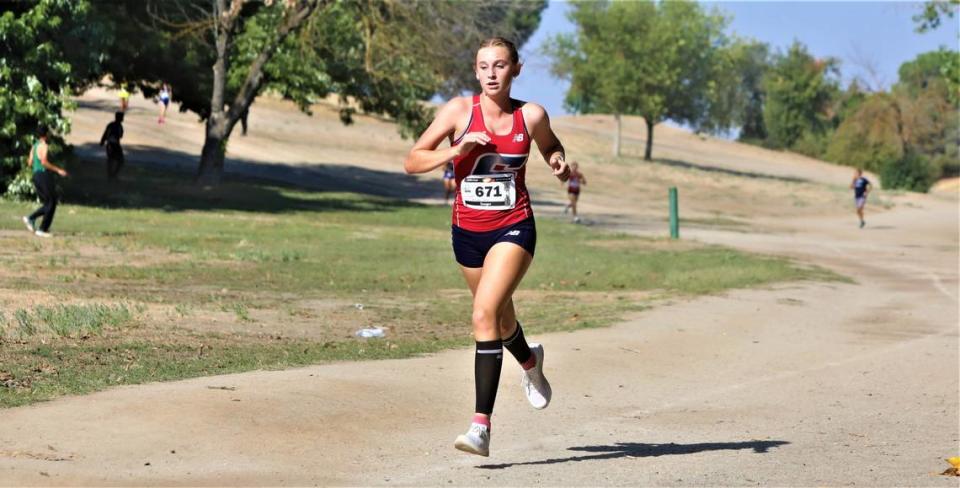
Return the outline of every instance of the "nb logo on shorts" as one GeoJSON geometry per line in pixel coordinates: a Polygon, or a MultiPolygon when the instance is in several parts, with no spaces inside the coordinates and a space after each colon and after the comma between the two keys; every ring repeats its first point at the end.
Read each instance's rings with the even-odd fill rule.
{"type": "Polygon", "coordinates": [[[514,230],[504,234],[507,236],[518,236],[520,235],[520,231],[518,230],[514,230]]]}
{"type": "Polygon", "coordinates": [[[513,138],[513,142],[522,142],[524,139],[524,135],[521,133],[517,134],[515,134],[513,138]]]}

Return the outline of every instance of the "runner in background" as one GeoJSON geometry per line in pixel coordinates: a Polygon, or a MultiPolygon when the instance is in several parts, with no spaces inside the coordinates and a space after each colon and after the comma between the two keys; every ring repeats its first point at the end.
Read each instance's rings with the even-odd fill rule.
{"type": "Polygon", "coordinates": [[[158,120],[158,124],[165,124],[165,119],[166,113],[172,97],[172,91],[170,87],[167,83],[163,83],[161,87],[160,91],[158,95],[158,99],[160,104],[160,115],[158,120]]]}
{"type": "Polygon", "coordinates": [[[119,90],[118,95],[120,102],[120,111],[125,113],[128,108],[129,103],[130,93],[127,89],[126,83],[122,83],[119,90]]]}
{"type": "Polygon", "coordinates": [[[580,219],[578,215],[577,205],[581,188],[581,186],[586,186],[587,182],[583,174],[578,169],[578,162],[570,162],[570,176],[567,182],[567,190],[569,201],[570,202],[564,209],[565,214],[570,210],[572,210],[573,220],[574,223],[579,223],[580,219]]]}
{"type": "Polygon", "coordinates": [[[445,194],[445,204],[449,204],[449,199],[451,195],[455,195],[457,187],[455,175],[453,162],[449,161],[444,168],[443,179],[445,194]]]}
{"type": "Polygon", "coordinates": [[[849,187],[854,190],[854,197],[856,209],[856,212],[860,222],[860,228],[865,227],[864,213],[864,209],[868,195],[872,189],[872,185],[867,178],[863,177],[863,169],[857,168],[853,179],[849,187]]]}

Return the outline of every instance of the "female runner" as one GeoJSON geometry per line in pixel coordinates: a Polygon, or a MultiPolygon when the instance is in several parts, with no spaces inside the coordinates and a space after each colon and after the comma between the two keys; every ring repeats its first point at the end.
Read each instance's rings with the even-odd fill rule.
{"type": "Polygon", "coordinates": [[[544,354],[542,345],[527,343],[515,312],[512,295],[533,260],[536,242],[536,230],[528,192],[525,186],[525,171],[532,137],[555,176],[564,182],[569,174],[563,147],[552,130],[545,110],[538,104],[511,99],[511,83],[521,70],[516,46],[505,38],[495,37],[482,42],[475,58],[475,71],[482,93],[470,97],[456,97],[445,104],[411,150],[403,165],[407,173],[427,173],[453,160],[458,192],[453,206],[452,237],[454,254],[473,296],[472,326],[475,339],[475,411],[467,433],[456,438],[455,448],[483,456],[489,456],[490,422],[500,376],[504,346],[524,368],[520,387],[533,407],[541,410],[549,404],[552,391],[543,373],[544,354]],[[451,147],[438,149],[439,143],[452,137],[451,147]]]}

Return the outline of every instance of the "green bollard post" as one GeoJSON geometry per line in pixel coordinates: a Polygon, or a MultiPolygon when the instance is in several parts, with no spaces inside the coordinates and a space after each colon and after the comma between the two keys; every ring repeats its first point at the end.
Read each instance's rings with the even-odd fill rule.
{"type": "Polygon", "coordinates": [[[670,235],[671,239],[679,239],[679,224],[678,201],[678,192],[676,187],[669,187],[669,215],[670,235]]]}

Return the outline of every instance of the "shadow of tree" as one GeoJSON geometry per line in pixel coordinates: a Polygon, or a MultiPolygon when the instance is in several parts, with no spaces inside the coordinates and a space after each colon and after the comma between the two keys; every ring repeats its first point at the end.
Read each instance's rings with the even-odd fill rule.
{"type": "Polygon", "coordinates": [[[198,159],[194,154],[154,147],[133,145],[124,147],[127,163],[121,172],[119,182],[106,182],[104,149],[95,144],[83,144],[73,148],[81,163],[78,167],[71,167],[71,178],[63,181],[64,198],[75,203],[124,208],[158,208],[168,211],[225,209],[266,212],[342,210],[387,211],[419,205],[405,199],[435,198],[442,194],[442,186],[409,175],[340,164],[290,164],[235,160],[228,161],[228,170],[222,184],[216,187],[203,187],[192,182],[198,159]],[[352,193],[373,197],[335,196],[334,192],[352,193]]]}
{"type": "Polygon", "coordinates": [[[115,101],[99,100],[88,100],[78,99],[76,102],[78,108],[82,109],[99,110],[97,111],[110,112],[120,110],[119,100],[115,101]]]}
{"type": "Polygon", "coordinates": [[[595,461],[631,457],[655,457],[667,455],[681,455],[692,454],[707,451],[752,449],[755,453],[766,453],[769,449],[790,443],[786,441],[746,441],[744,442],[731,442],[709,443],[683,444],[616,443],[612,445],[582,446],[568,448],[568,450],[595,454],[580,455],[525,462],[481,465],[476,467],[482,469],[504,469],[516,466],[537,465],[546,465],[570,462],[595,461]]]}
{"type": "Polygon", "coordinates": [[[701,171],[719,173],[735,176],[778,181],[800,183],[813,181],[803,178],[788,176],[781,176],[757,173],[692,163],[685,161],[674,160],[670,159],[654,158],[653,162],[673,167],[677,167],[687,169],[693,169],[701,171]]]}
{"type": "MultiPolygon", "coordinates": [[[[192,183],[191,175],[183,168],[172,166],[187,156],[181,153],[174,155],[163,164],[130,162],[122,169],[120,181],[107,182],[105,162],[85,157],[80,164],[70,166],[71,176],[61,181],[64,201],[75,204],[115,208],[156,209],[169,212],[231,210],[276,213],[303,211],[317,212],[334,211],[390,212],[401,208],[418,207],[423,205],[396,198],[388,192],[377,192],[378,184],[374,182],[387,177],[361,168],[350,168],[354,177],[363,182],[352,185],[332,183],[329,179],[323,180],[323,184],[311,185],[312,172],[308,175],[300,173],[300,169],[277,165],[283,174],[282,178],[265,178],[252,174],[227,174],[222,184],[215,187],[206,187],[192,183]],[[369,186],[368,191],[356,191],[359,185],[369,186]]],[[[407,190],[412,193],[427,192],[411,183],[407,190]]],[[[437,189],[431,186],[432,194],[437,189]]]]}
{"type": "MultiPolygon", "coordinates": [[[[310,190],[350,192],[394,198],[414,199],[421,198],[435,198],[442,195],[442,186],[439,181],[425,181],[414,176],[396,172],[375,170],[346,164],[288,163],[278,163],[232,158],[228,157],[225,168],[227,176],[240,176],[272,181],[310,190]]],[[[138,165],[165,170],[175,170],[182,175],[192,179],[197,168],[199,155],[152,146],[123,145],[128,165],[138,165]]],[[[105,160],[104,149],[95,144],[89,143],[75,146],[74,150],[78,157],[93,164],[105,160]]]]}

